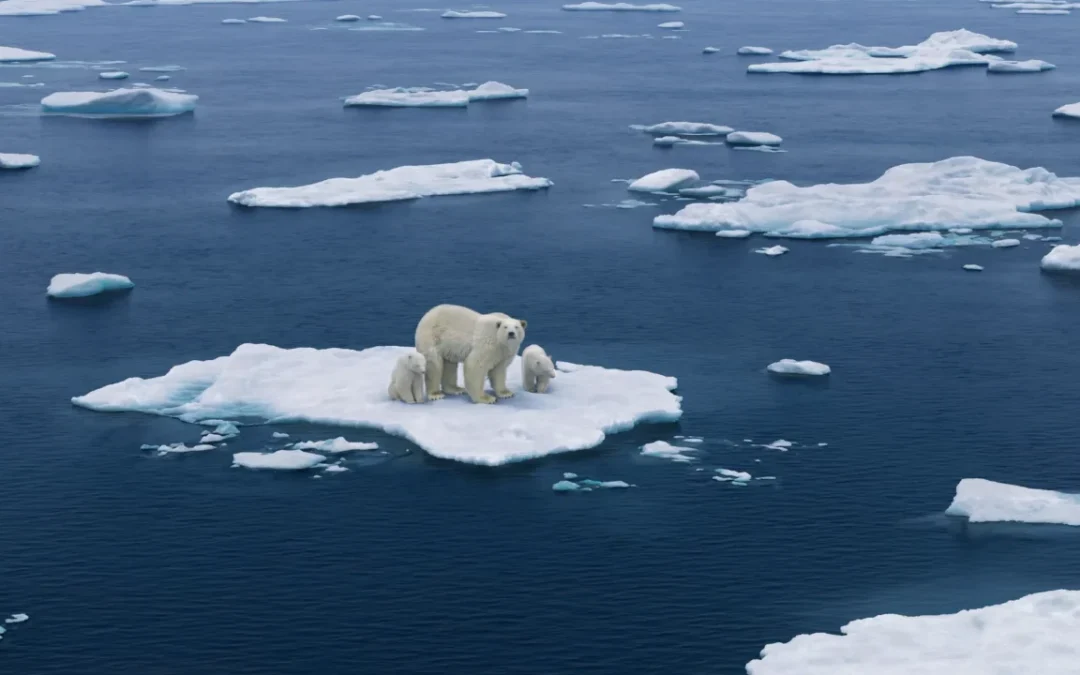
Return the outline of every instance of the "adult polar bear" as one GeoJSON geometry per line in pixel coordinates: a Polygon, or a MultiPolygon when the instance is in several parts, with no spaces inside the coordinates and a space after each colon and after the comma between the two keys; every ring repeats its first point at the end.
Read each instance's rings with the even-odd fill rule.
{"type": "Polygon", "coordinates": [[[526,321],[515,319],[503,313],[482,314],[463,306],[443,304],[430,309],[419,321],[415,335],[415,347],[426,359],[427,399],[434,400],[447,396],[466,392],[474,403],[493,404],[497,398],[508,398],[514,395],[506,386],[507,369],[517,354],[525,335],[526,321]],[[464,363],[464,389],[457,386],[458,363],[464,363]],[[484,391],[485,378],[490,380],[496,396],[491,396],[484,391]]]}

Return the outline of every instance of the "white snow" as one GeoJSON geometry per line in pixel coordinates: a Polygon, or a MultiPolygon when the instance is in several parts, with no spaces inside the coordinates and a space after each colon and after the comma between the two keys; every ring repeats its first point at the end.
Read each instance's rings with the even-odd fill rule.
{"type": "Polygon", "coordinates": [[[1062,223],[1030,211],[1080,207],[1080,178],[1061,178],[1041,167],[1026,170],[973,157],[955,157],[937,162],[908,164],[893,167],[873,182],[854,184],[824,184],[801,188],[786,181],[772,181],[749,188],[744,199],[731,203],[691,203],[674,214],[655,217],[654,228],[696,230],[743,229],[787,238],[794,224],[810,219],[828,228],[803,237],[870,237],[893,231],[953,229],[961,225],[974,229],[1010,229],[1058,226],[1062,223]]]}
{"type": "Polygon", "coordinates": [[[1073,246],[1062,244],[1053,247],[1053,249],[1042,258],[1040,265],[1043,270],[1057,272],[1080,272],[1080,245],[1073,246]]]}
{"type": "Polygon", "coordinates": [[[342,22],[351,22],[360,21],[361,17],[357,15],[347,14],[336,17],[335,21],[342,22]]]}
{"type": "Polygon", "coordinates": [[[782,138],[774,134],[763,132],[736,131],[726,135],[726,142],[732,145],[771,146],[776,146],[782,143],[782,138]]]}
{"type": "Polygon", "coordinates": [[[745,665],[748,675],[1075,675],[1080,657],[1080,591],[1054,590],[1029,595],[1006,603],[941,615],[911,616],[884,614],[851,622],[842,627],[839,634],[819,633],[799,635],[785,643],[770,643],[762,649],[761,656],[745,665]]]}
{"type": "Polygon", "coordinates": [[[750,236],[751,232],[747,230],[720,230],[715,233],[716,237],[729,238],[746,238],[750,236]]]}
{"type": "Polygon", "coordinates": [[[321,452],[334,453],[340,453],[354,451],[365,451],[378,449],[378,444],[373,442],[351,442],[342,437],[335,437],[337,438],[319,441],[304,441],[295,443],[290,447],[300,450],[313,450],[321,452]]]}
{"type": "Polygon", "coordinates": [[[483,159],[444,164],[399,167],[353,178],[333,178],[316,183],[297,187],[261,187],[235,193],[229,196],[228,201],[244,206],[260,207],[303,208],[321,206],[338,206],[406,200],[432,196],[471,194],[543,189],[552,186],[551,181],[545,178],[532,178],[522,173],[519,163],[501,164],[489,159],[483,159]]]}
{"type": "Polygon", "coordinates": [[[562,6],[562,9],[568,11],[609,11],[628,12],[632,11],[645,12],[676,12],[681,11],[680,7],[666,3],[636,4],[622,2],[614,3],[607,3],[590,1],[574,4],[567,4],[562,6]]]}
{"type": "Polygon", "coordinates": [[[506,18],[507,15],[496,11],[462,11],[448,10],[441,15],[442,18],[453,19],[497,19],[506,18]]]}
{"type": "Polygon", "coordinates": [[[1017,239],[1011,238],[1005,239],[999,239],[991,243],[992,248],[1009,248],[1019,246],[1021,242],[1017,239]]]}
{"type": "Polygon", "coordinates": [[[234,466],[253,469],[288,470],[292,471],[309,469],[326,460],[324,456],[299,450],[279,450],[271,453],[246,452],[234,453],[233,458],[234,466]]]}
{"type": "MultiPolygon", "coordinates": [[[[233,416],[260,417],[271,423],[291,421],[375,428],[412,441],[433,456],[476,464],[497,465],[558,453],[591,448],[603,442],[606,434],[628,430],[643,422],[674,422],[681,416],[680,397],[670,392],[677,386],[676,379],[644,371],[625,371],[559,362],[558,387],[542,397],[520,394],[492,405],[476,405],[459,396],[412,406],[403,406],[386,398],[386,381],[404,347],[375,347],[359,351],[344,349],[283,349],[268,345],[243,344],[230,355],[207,361],[193,361],[173,367],[167,374],[150,379],[132,378],[72,399],[75,405],[102,411],[134,411],[176,417],[189,422],[233,416]]],[[[509,368],[509,389],[520,392],[520,364],[516,361],[509,368]]]]}
{"type": "Polygon", "coordinates": [[[127,276],[98,272],[88,274],[78,273],[68,273],[58,274],[53,277],[47,289],[47,296],[58,298],[67,298],[84,297],[112,291],[118,291],[132,288],[135,286],[127,276]]]}
{"type": "Polygon", "coordinates": [[[673,168],[658,171],[648,174],[630,183],[627,189],[632,191],[645,192],[662,192],[675,190],[689,182],[699,180],[699,175],[693,170],[673,168]]]}
{"type": "Polygon", "coordinates": [[[962,29],[935,33],[922,43],[897,48],[868,46],[858,44],[834,45],[822,50],[807,50],[785,51],[779,55],[783,62],[755,64],[748,66],[748,72],[761,73],[795,73],[832,75],[912,73],[964,65],[984,65],[1001,59],[990,52],[1012,52],[1018,47],[1014,42],[997,39],[962,29]]]}
{"type": "Polygon", "coordinates": [[[0,16],[35,16],[54,15],[66,12],[80,11],[88,7],[106,6],[108,4],[102,0],[7,0],[0,3],[0,16]]]}
{"type": "Polygon", "coordinates": [[[1053,116],[1075,118],[1080,120],[1080,102],[1076,103],[1068,104],[1060,107],[1053,112],[1053,116]]]}
{"type": "Polygon", "coordinates": [[[199,96],[152,88],[132,88],[130,89],[119,89],[104,93],[98,92],[58,92],[41,99],[42,112],[80,116],[111,117],[161,117],[193,112],[199,96]]]}
{"type": "MultiPolygon", "coordinates": [[[[51,60],[56,59],[55,55],[50,53],[27,50],[13,47],[0,46],[0,63],[12,63],[33,62],[51,60]]],[[[3,1],[0,5],[0,15],[3,15],[3,8],[7,3],[3,1]]]]}
{"type": "Polygon", "coordinates": [[[130,76],[127,72],[119,71],[103,71],[98,74],[99,79],[108,80],[117,80],[126,79],[130,76]]]}
{"type": "Polygon", "coordinates": [[[281,18],[277,17],[261,16],[257,16],[255,17],[251,17],[246,20],[250,23],[284,23],[288,20],[281,18]]]}
{"type": "Polygon", "coordinates": [[[777,374],[795,376],[821,376],[830,374],[831,368],[827,365],[822,363],[811,361],[799,361],[791,359],[783,359],[767,366],[767,371],[777,374]]]}
{"type": "Polygon", "coordinates": [[[0,153],[0,170],[4,170],[25,169],[35,167],[40,164],[40,157],[30,154],[6,153],[0,153]]]}
{"type": "Polygon", "coordinates": [[[744,46],[737,49],[737,54],[742,55],[769,55],[773,54],[773,50],[769,48],[756,46],[744,46]]]}
{"type": "Polygon", "coordinates": [[[15,613],[5,620],[5,624],[16,624],[24,622],[28,620],[29,616],[24,613],[15,613]]]}
{"type": "Polygon", "coordinates": [[[995,73],[1028,73],[1041,72],[1056,69],[1055,65],[1045,61],[1032,59],[1023,61],[997,61],[991,62],[988,66],[988,72],[995,73]]]}
{"type": "Polygon", "coordinates": [[[734,131],[732,127],[700,122],[671,121],[650,125],[635,125],[630,128],[657,136],[726,136],[734,131]]]}
{"type": "Polygon", "coordinates": [[[753,252],[772,257],[782,255],[788,252],[788,248],[779,245],[775,245],[771,247],[765,247],[757,249],[753,252]]]}
{"type": "Polygon", "coordinates": [[[682,447],[673,445],[664,441],[656,441],[645,444],[641,449],[641,454],[647,456],[668,459],[675,462],[686,463],[696,461],[696,457],[686,453],[692,453],[698,450],[694,448],[682,447]]]}
{"type": "Polygon", "coordinates": [[[954,498],[947,510],[947,514],[965,516],[972,522],[1016,522],[1071,525],[1080,527],[1080,495],[1041,489],[1030,488],[976,478],[966,478],[959,481],[954,498]]]}
{"type": "Polygon", "coordinates": [[[963,264],[963,269],[967,271],[983,271],[984,268],[982,266],[975,264],[963,264]]]}
{"type": "Polygon", "coordinates": [[[680,21],[672,21],[658,24],[657,28],[674,30],[679,29],[683,29],[685,26],[684,22],[680,21]]]}

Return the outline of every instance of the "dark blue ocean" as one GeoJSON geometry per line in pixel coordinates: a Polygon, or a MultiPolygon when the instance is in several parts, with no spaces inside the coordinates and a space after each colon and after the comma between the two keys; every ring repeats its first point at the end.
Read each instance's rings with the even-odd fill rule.
{"type": "MultiPolygon", "coordinates": [[[[1080,176],[1080,126],[1050,119],[1052,109],[1080,98],[1076,16],[1020,16],[970,0],[680,1],[681,15],[561,13],[558,0],[502,0],[503,21],[445,21],[415,0],[330,0],[274,4],[92,9],[56,17],[0,17],[0,44],[56,53],[61,61],[123,61],[121,69],[181,64],[169,84],[201,96],[195,115],[141,122],[40,117],[35,104],[49,92],[102,88],[91,67],[0,67],[0,82],[46,82],[45,88],[0,87],[0,151],[39,154],[40,168],[0,174],[0,610],[31,614],[0,641],[0,672],[22,675],[194,674],[737,675],[765,644],[883,613],[947,613],[1080,583],[1080,537],[1057,529],[953,527],[941,516],[960,478],[980,477],[1035,487],[1080,489],[1076,428],[1080,399],[1080,285],[1039,273],[1045,242],[891,259],[821,242],[783,242],[792,252],[777,259],[750,253],[764,242],[653,230],[651,218],[684,202],[635,209],[585,208],[627,198],[623,179],[678,165],[712,180],[780,178],[803,184],[870,181],[892,165],[966,155],[1080,176]],[[490,469],[434,460],[405,441],[371,430],[291,425],[293,439],[377,440],[388,453],[329,477],[230,469],[229,452],[267,448],[273,427],[249,427],[221,451],[157,458],[139,445],[197,440],[200,428],[167,418],[79,410],[69,398],[130,376],[158,376],[175,364],[227,354],[242,343],[351,348],[410,343],[419,315],[441,301],[527,318],[529,337],[560,359],[677,376],[685,414],[678,424],[640,426],[587,451],[490,469]],[[902,46],[960,27],[1020,43],[1018,57],[1050,60],[1056,72],[994,77],[978,67],[880,78],[747,75],[738,45],[815,49],[842,42],[902,46]],[[297,185],[400,166],[491,157],[555,182],[550,191],[439,198],[359,208],[288,210],[234,208],[225,197],[251,187],[297,185]],[[488,80],[531,89],[529,100],[457,110],[344,110],[339,99],[374,85],[415,86],[488,80]],[[780,134],[788,153],[735,152],[721,146],[659,149],[628,126],[670,120],[705,121],[780,134]],[[138,286],[128,295],[93,303],[47,302],[44,289],[54,273],[98,270],[129,275],[138,286]],[[812,387],[768,378],[763,366],[782,357],[821,360],[834,368],[828,383],[812,387]],[[704,437],[698,464],[680,464],[639,456],[641,444],[678,435],[704,437]],[[567,471],[638,487],[562,496],[550,488],[567,471]],[[426,31],[350,31],[333,17],[375,13],[426,31]],[[778,476],[740,490],[709,479],[716,466],[778,476]],[[796,441],[789,453],[746,446],[743,439],[796,441]],[[221,18],[284,17],[284,24],[220,25],[221,18]],[[685,20],[681,39],[661,39],[657,22],[685,20]],[[499,24],[563,34],[476,33],[499,24]],[[596,33],[653,34],[657,39],[582,39],[596,33]],[[962,272],[964,262],[985,265],[981,275],[962,272]]],[[[1064,241],[1077,241],[1080,213],[1059,211],[1064,241]]]]}

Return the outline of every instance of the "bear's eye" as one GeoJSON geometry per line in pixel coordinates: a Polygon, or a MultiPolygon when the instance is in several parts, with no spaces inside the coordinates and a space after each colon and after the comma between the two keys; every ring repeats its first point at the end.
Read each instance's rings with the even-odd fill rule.
{"type": "Polygon", "coordinates": [[[496,327],[499,328],[502,326],[501,321],[497,321],[496,323],[496,327]]]}

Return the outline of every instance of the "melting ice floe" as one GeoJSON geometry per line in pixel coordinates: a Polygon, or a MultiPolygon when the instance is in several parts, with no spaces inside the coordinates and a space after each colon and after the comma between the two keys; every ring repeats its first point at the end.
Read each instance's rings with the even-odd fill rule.
{"type": "Polygon", "coordinates": [[[611,11],[628,12],[632,11],[641,12],[675,12],[682,11],[680,7],[673,5],[664,3],[636,4],[621,2],[613,3],[607,3],[590,1],[580,3],[563,5],[562,9],[568,11],[611,11]]]}
{"type": "Polygon", "coordinates": [[[697,122],[672,121],[649,125],[632,125],[631,128],[656,136],[726,136],[735,130],[728,126],[697,122]]]}
{"type": "Polygon", "coordinates": [[[754,46],[744,46],[737,49],[737,54],[742,55],[771,55],[774,51],[769,48],[754,46]]]}
{"type": "Polygon", "coordinates": [[[279,17],[259,16],[254,17],[247,18],[247,22],[252,23],[284,23],[288,20],[279,17]]]}
{"type": "Polygon", "coordinates": [[[687,453],[693,453],[698,451],[698,449],[673,445],[665,441],[655,441],[644,445],[641,449],[641,454],[647,456],[668,459],[675,462],[686,463],[696,461],[697,458],[693,455],[687,453]]]}
{"type": "Polygon", "coordinates": [[[89,296],[107,292],[126,290],[134,287],[133,283],[127,276],[98,272],[88,274],[76,273],[57,274],[53,277],[47,289],[47,295],[56,298],[73,298],[89,296]]]}
{"type": "Polygon", "coordinates": [[[283,470],[299,471],[309,469],[325,461],[326,457],[318,454],[306,452],[302,450],[280,450],[270,453],[246,452],[234,453],[233,458],[234,466],[252,469],[283,470]]]}
{"type": "Polygon", "coordinates": [[[543,189],[552,186],[551,181],[545,178],[534,178],[523,174],[519,163],[501,164],[489,159],[443,164],[399,167],[353,178],[333,178],[316,183],[297,187],[261,187],[231,194],[227,200],[233,203],[251,207],[299,208],[399,201],[424,197],[543,189]]]}
{"type": "Polygon", "coordinates": [[[6,153],[0,153],[0,170],[7,170],[26,169],[35,167],[40,164],[40,157],[30,154],[6,153]]]}
{"type": "Polygon", "coordinates": [[[127,72],[121,71],[103,71],[98,73],[99,79],[108,80],[119,80],[126,79],[130,76],[127,72]]]}
{"type": "Polygon", "coordinates": [[[471,102],[527,98],[529,89],[517,89],[499,82],[489,81],[472,89],[450,90],[435,90],[424,87],[408,87],[389,89],[376,89],[346,98],[344,102],[344,106],[421,107],[465,107],[471,102]]]}
{"type": "Polygon", "coordinates": [[[963,29],[959,30],[934,33],[926,40],[916,45],[897,47],[879,47],[856,44],[836,45],[820,50],[785,51],[778,56],[786,62],[751,64],[747,72],[762,73],[795,73],[833,75],[872,74],[893,74],[919,72],[963,65],[985,65],[1002,59],[991,52],[1013,52],[1017,47],[1015,42],[997,39],[963,29]]]}
{"type": "Polygon", "coordinates": [[[1080,650],[1076,638],[1080,631],[1080,591],[1056,590],[1026,596],[1006,603],[944,615],[908,616],[885,614],[851,622],[841,628],[839,634],[824,633],[802,634],[785,643],[772,643],[764,647],[759,658],[746,664],[747,675],[896,675],[911,673],[922,675],[989,675],[1001,673],[1020,675],[1072,675],[1076,673],[1080,650]]]}
{"type": "Polygon", "coordinates": [[[680,21],[672,21],[668,22],[664,22],[657,25],[658,28],[670,30],[679,30],[684,28],[685,26],[684,22],[680,21]]]}
{"type": "Polygon", "coordinates": [[[373,442],[351,442],[342,437],[319,441],[303,441],[292,444],[292,449],[303,450],[314,450],[320,452],[325,452],[333,454],[356,451],[366,451],[378,449],[378,444],[373,442]]]}
{"type": "Polygon", "coordinates": [[[494,11],[464,11],[448,10],[441,15],[442,18],[453,19],[499,19],[506,18],[506,14],[494,11]]]}
{"type": "Polygon", "coordinates": [[[1043,270],[1051,272],[1080,272],[1080,245],[1073,246],[1062,244],[1056,246],[1042,258],[1040,265],[1043,270]]]}
{"type": "Polygon", "coordinates": [[[1080,207],[1080,178],[1061,178],[1042,168],[1023,169],[973,157],[956,157],[932,163],[907,164],[893,167],[873,182],[858,184],[824,184],[800,188],[786,181],[772,181],[749,188],[744,199],[732,203],[692,203],[674,214],[655,217],[654,228],[712,231],[728,229],[747,230],[779,237],[814,238],[869,237],[892,231],[947,230],[962,225],[974,229],[1007,229],[1061,226],[1061,222],[1030,211],[1080,207]]]}
{"type": "Polygon", "coordinates": [[[768,371],[775,374],[789,376],[822,376],[830,374],[831,368],[826,364],[810,361],[799,361],[791,359],[782,359],[767,366],[768,371]]]}
{"type": "Polygon", "coordinates": [[[753,252],[772,257],[780,256],[787,253],[789,249],[783,246],[777,245],[769,247],[765,247],[757,249],[753,252]]]}
{"type": "Polygon", "coordinates": [[[560,492],[587,492],[596,489],[623,489],[634,487],[633,485],[621,480],[609,481],[602,481],[590,479],[583,479],[576,481],[566,477],[577,478],[576,474],[564,474],[564,480],[561,480],[552,485],[553,491],[560,492]]]}
{"type": "Polygon", "coordinates": [[[627,189],[631,191],[646,192],[666,192],[675,190],[691,182],[699,180],[699,175],[693,170],[672,168],[654,172],[635,180],[628,185],[627,189]]]}
{"type": "Polygon", "coordinates": [[[676,379],[643,371],[625,371],[559,362],[559,376],[551,392],[543,395],[521,392],[520,366],[516,361],[509,369],[509,386],[517,395],[492,405],[477,405],[458,397],[416,405],[403,405],[386,397],[386,381],[404,347],[375,347],[360,351],[341,349],[283,349],[267,345],[244,344],[230,355],[207,361],[193,361],[172,368],[166,375],[149,379],[131,378],[72,399],[75,405],[102,411],[134,411],[175,417],[190,422],[241,415],[277,423],[291,421],[376,428],[412,441],[433,456],[475,464],[496,465],[593,447],[603,442],[606,434],[627,430],[642,422],[674,422],[681,416],[680,397],[672,393],[676,379]]]}
{"type": "MultiPolygon", "coordinates": [[[[34,62],[52,60],[56,58],[54,54],[43,52],[32,51],[19,48],[0,46],[0,63],[13,63],[34,62]]],[[[7,3],[3,1],[0,5],[0,15],[2,15],[3,8],[7,3]]]]}
{"type": "Polygon", "coordinates": [[[46,97],[41,101],[42,111],[46,113],[79,116],[106,117],[162,117],[182,114],[194,111],[198,96],[151,88],[119,89],[105,93],[97,92],[57,92],[46,97]]]}
{"type": "Polygon", "coordinates": [[[1041,72],[1055,69],[1056,65],[1040,60],[1026,60],[1024,61],[997,61],[991,62],[988,66],[988,72],[995,73],[1026,73],[1041,72]]]}
{"type": "Polygon", "coordinates": [[[1051,490],[1029,488],[976,478],[965,478],[958,483],[953,501],[946,510],[946,514],[964,516],[971,522],[1018,522],[1080,526],[1080,495],[1064,493],[1051,490]]]}
{"type": "Polygon", "coordinates": [[[782,138],[774,134],[763,132],[736,131],[726,136],[726,142],[731,145],[752,146],[776,146],[782,144],[782,138]]]}
{"type": "Polygon", "coordinates": [[[1053,116],[1080,119],[1080,102],[1076,103],[1065,105],[1058,108],[1053,112],[1053,116]]]}
{"type": "Polygon", "coordinates": [[[976,264],[966,264],[961,268],[967,271],[982,271],[985,269],[981,266],[976,264]]]}
{"type": "Polygon", "coordinates": [[[66,12],[80,11],[88,7],[100,7],[109,4],[101,0],[6,0],[0,3],[0,16],[35,16],[54,15],[66,12]]]}

